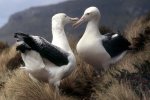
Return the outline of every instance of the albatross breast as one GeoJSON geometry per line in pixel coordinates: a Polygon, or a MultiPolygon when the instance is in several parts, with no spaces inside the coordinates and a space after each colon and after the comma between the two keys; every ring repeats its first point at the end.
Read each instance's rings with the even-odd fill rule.
{"type": "Polygon", "coordinates": [[[96,38],[92,38],[92,36],[89,41],[87,38],[83,38],[79,40],[81,41],[79,41],[76,48],[79,55],[87,62],[92,65],[98,66],[99,65],[101,65],[99,64],[105,61],[109,61],[107,60],[111,58],[110,56],[105,49],[100,41],[105,37],[96,38]]]}

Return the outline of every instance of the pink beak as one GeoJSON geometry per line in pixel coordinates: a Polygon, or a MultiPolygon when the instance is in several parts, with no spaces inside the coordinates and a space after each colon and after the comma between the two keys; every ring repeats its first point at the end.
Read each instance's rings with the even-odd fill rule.
{"type": "Polygon", "coordinates": [[[83,23],[85,22],[85,17],[83,15],[74,25],[73,23],[73,27],[77,28],[79,26],[83,23]]]}
{"type": "Polygon", "coordinates": [[[77,21],[80,19],[76,17],[74,18],[70,18],[73,24],[77,22],[77,21]]]}

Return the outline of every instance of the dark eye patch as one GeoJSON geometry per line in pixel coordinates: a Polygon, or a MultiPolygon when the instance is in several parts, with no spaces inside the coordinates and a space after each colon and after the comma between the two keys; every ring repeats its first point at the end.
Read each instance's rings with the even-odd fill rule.
{"type": "Polygon", "coordinates": [[[87,15],[90,15],[90,13],[87,13],[87,15]]]}

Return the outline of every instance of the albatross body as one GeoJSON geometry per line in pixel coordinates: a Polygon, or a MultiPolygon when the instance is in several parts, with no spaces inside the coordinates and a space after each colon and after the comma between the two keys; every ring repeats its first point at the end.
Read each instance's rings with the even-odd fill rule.
{"type": "Polygon", "coordinates": [[[119,34],[110,34],[110,33],[105,35],[101,35],[99,29],[100,12],[99,12],[98,8],[94,7],[90,7],[86,9],[83,15],[78,22],[77,22],[73,25],[76,27],[85,22],[88,22],[87,25],[86,29],[83,35],[77,44],[76,48],[79,55],[88,63],[94,67],[97,74],[100,74],[101,69],[107,70],[110,64],[117,62],[120,59],[124,56],[126,52],[129,48],[130,43],[122,36],[119,34]]]}
{"type": "Polygon", "coordinates": [[[63,13],[59,13],[59,14],[54,15],[52,19],[52,32],[53,38],[52,43],[48,42],[47,40],[42,37],[38,36],[29,35],[22,33],[15,33],[15,38],[19,39],[18,40],[18,45],[16,49],[20,51],[21,51],[22,58],[25,64],[25,65],[24,69],[28,72],[31,77],[32,78],[36,78],[36,79],[51,83],[55,85],[57,89],[60,84],[60,80],[66,77],[71,74],[71,73],[75,68],[76,64],[76,60],[74,55],[69,45],[66,35],[65,36],[64,26],[67,24],[77,20],[77,18],[71,18],[67,16],[67,15],[63,13]]]}

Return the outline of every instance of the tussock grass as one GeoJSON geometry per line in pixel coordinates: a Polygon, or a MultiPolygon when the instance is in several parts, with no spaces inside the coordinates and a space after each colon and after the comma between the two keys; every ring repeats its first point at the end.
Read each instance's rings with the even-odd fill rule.
{"type": "MultiPolygon", "coordinates": [[[[60,90],[60,94],[56,93],[53,87],[48,85],[47,83],[38,82],[34,82],[29,78],[27,74],[18,68],[23,64],[19,53],[15,49],[15,45],[11,47],[2,48],[0,54],[0,100],[142,100],[140,99],[147,100],[150,98],[150,92],[149,94],[150,89],[146,85],[146,89],[137,88],[133,86],[131,78],[134,77],[134,73],[137,73],[139,75],[137,79],[140,79],[143,74],[138,73],[144,73],[149,74],[147,69],[140,69],[144,71],[142,72],[134,66],[136,65],[140,68],[144,66],[149,67],[149,62],[144,65],[145,61],[150,61],[150,40],[149,36],[150,32],[150,22],[149,17],[142,17],[139,19],[137,19],[132,23],[125,29],[124,36],[132,43],[132,47],[136,50],[129,51],[122,60],[115,64],[110,66],[112,67],[106,72],[105,72],[103,76],[99,78],[94,76],[93,71],[93,67],[84,62],[76,53],[75,48],[76,40],[70,39],[71,43],[72,48],[74,48],[74,52],[76,56],[77,60],[77,66],[74,72],[67,78],[61,81],[60,90]],[[124,77],[121,77],[124,70],[124,77]],[[118,75],[119,79],[115,77],[113,77],[118,75]],[[137,89],[138,90],[140,94],[137,93],[137,89]],[[126,77],[129,75],[131,77],[126,77]]],[[[138,81],[139,80],[135,80],[138,86],[146,84],[138,81]]],[[[108,29],[104,29],[105,33],[108,29]]],[[[147,78],[147,81],[150,81],[150,79],[147,78]]]]}
{"type": "Polygon", "coordinates": [[[9,79],[5,86],[5,89],[1,91],[3,92],[1,96],[1,100],[70,100],[70,98],[68,97],[62,96],[57,93],[54,91],[54,87],[48,85],[48,84],[37,82],[32,81],[29,77],[28,74],[20,70],[16,70],[12,77],[12,78],[9,79]]]}
{"type": "Polygon", "coordinates": [[[1,53],[4,49],[8,48],[8,44],[1,42],[0,43],[0,51],[1,53]]]}
{"type": "Polygon", "coordinates": [[[76,96],[82,98],[86,98],[93,92],[92,87],[93,84],[91,83],[94,81],[93,76],[93,68],[89,65],[87,64],[83,61],[77,56],[77,62],[78,62],[76,70],[67,78],[62,81],[61,86],[62,91],[67,95],[72,95],[76,97],[76,96]]]}
{"type": "Polygon", "coordinates": [[[121,83],[122,84],[114,84],[107,90],[109,91],[105,93],[101,93],[98,91],[96,91],[97,97],[94,97],[93,95],[93,99],[96,98],[94,99],[105,100],[140,100],[140,99],[132,90],[129,85],[121,83]]]}
{"type": "Polygon", "coordinates": [[[3,48],[3,50],[0,54],[0,88],[3,87],[4,84],[8,79],[11,75],[12,72],[10,71],[10,67],[19,67],[20,63],[20,60],[15,59],[13,58],[17,58],[15,57],[19,55],[17,54],[15,46],[14,46],[7,48],[3,48]],[[9,62],[10,64],[10,61],[15,62],[17,63],[12,63],[10,66],[9,62]]]}

